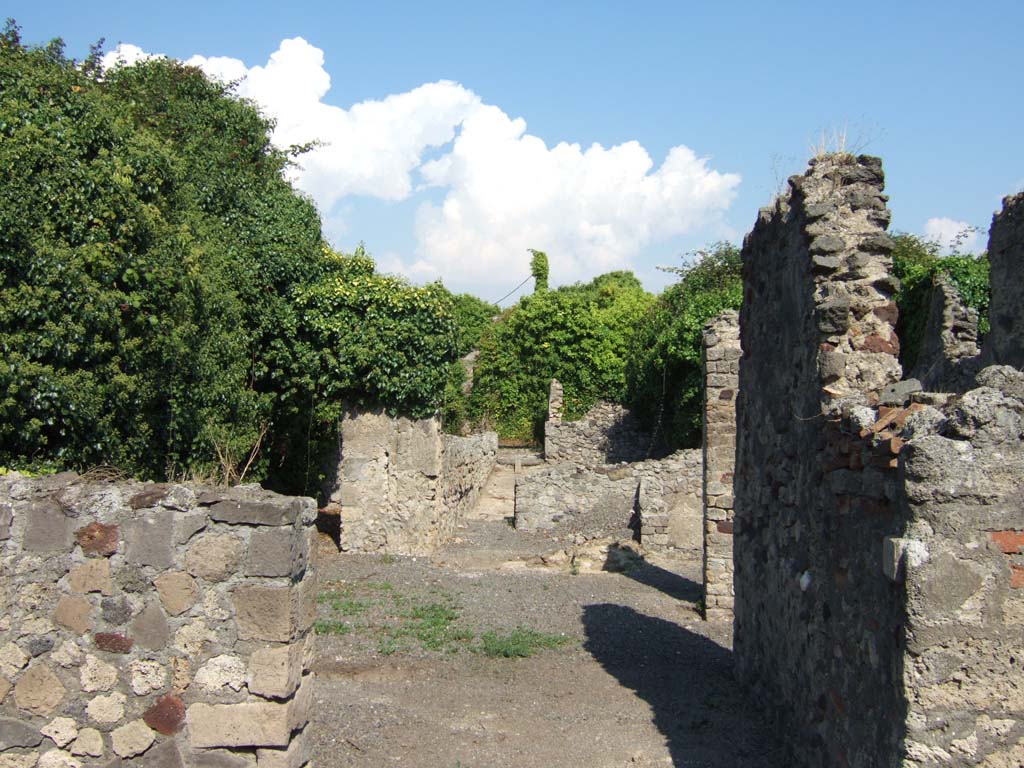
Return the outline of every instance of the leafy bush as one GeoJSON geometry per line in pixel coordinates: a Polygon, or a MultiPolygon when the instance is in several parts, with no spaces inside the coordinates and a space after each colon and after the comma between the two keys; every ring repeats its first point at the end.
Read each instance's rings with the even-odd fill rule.
{"type": "Polygon", "coordinates": [[[905,372],[909,373],[915,366],[924,332],[931,299],[934,276],[941,272],[948,276],[967,305],[979,312],[979,333],[983,336],[989,329],[988,307],[989,303],[989,264],[986,253],[976,256],[957,254],[945,257],[939,256],[939,244],[903,232],[894,237],[895,245],[892,254],[894,275],[900,279],[901,287],[896,297],[899,314],[897,334],[901,342],[900,360],[905,372]]]}
{"type": "Polygon", "coordinates": [[[630,272],[612,272],[588,282],[532,294],[504,313],[482,335],[469,408],[475,422],[495,429],[505,439],[528,440],[540,438],[545,417],[550,380],[555,377],[564,385],[566,416],[573,419],[580,416],[600,398],[621,402],[626,394],[626,361],[632,341],[633,330],[654,299],[630,272]]]}
{"type": "Polygon", "coordinates": [[[725,309],[738,309],[742,300],[741,262],[739,248],[727,242],[718,242],[701,251],[696,251],[693,265],[670,270],[680,276],[680,281],[665,290],[638,325],[628,361],[628,404],[651,427],[670,449],[699,445],[702,426],[703,377],[701,365],[702,333],[704,324],[725,309]]]}
{"type": "Polygon", "coordinates": [[[457,353],[459,357],[464,356],[477,347],[480,339],[486,329],[490,326],[501,311],[499,307],[469,294],[464,294],[453,295],[454,308],[457,332],[457,353]]]}
{"type": "Polygon", "coordinates": [[[316,420],[325,424],[337,419],[345,405],[369,408],[382,405],[393,411],[420,418],[436,412],[447,378],[447,365],[454,361],[457,350],[455,311],[452,295],[438,282],[420,288],[409,285],[403,278],[376,274],[374,262],[361,247],[352,255],[328,253],[329,270],[319,281],[297,288],[295,295],[304,330],[313,341],[320,357],[315,385],[319,407],[316,420]]]}

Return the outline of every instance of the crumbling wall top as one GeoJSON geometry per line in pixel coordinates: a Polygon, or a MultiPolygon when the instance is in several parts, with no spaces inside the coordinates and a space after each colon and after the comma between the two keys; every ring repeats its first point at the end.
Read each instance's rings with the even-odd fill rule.
{"type": "Polygon", "coordinates": [[[990,315],[991,329],[984,342],[983,358],[987,364],[998,364],[1024,368],[1024,192],[1004,198],[1002,210],[994,215],[990,233],[988,255],[991,267],[990,277],[991,291],[990,315]]]}

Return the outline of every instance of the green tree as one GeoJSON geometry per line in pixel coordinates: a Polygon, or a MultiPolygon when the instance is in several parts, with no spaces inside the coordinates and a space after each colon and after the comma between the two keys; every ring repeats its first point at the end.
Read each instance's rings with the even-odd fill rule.
{"type": "Polygon", "coordinates": [[[589,283],[563,287],[523,298],[518,304],[506,311],[482,336],[470,404],[471,415],[477,423],[495,428],[504,439],[537,440],[542,432],[550,380],[557,377],[564,386],[567,417],[580,417],[599,397],[621,402],[626,392],[626,362],[634,329],[653,299],[630,272],[615,272],[598,277],[589,283]]]}
{"type": "Polygon", "coordinates": [[[704,249],[692,253],[690,265],[666,270],[679,276],[679,282],[666,288],[637,326],[626,369],[628,373],[627,403],[652,429],[668,448],[694,447],[699,444],[702,429],[703,381],[701,358],[703,326],[725,309],[738,309],[742,300],[742,285],[740,251],[736,246],[727,242],[717,242],[704,249]]]}

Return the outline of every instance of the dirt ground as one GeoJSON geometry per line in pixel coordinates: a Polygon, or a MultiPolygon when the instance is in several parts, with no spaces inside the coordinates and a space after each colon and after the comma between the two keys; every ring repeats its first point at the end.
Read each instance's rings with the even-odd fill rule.
{"type": "Polygon", "coordinates": [[[554,537],[516,532],[504,518],[511,514],[512,469],[498,468],[480,504],[453,544],[429,559],[321,552],[316,671],[317,708],[312,730],[314,761],[319,768],[402,766],[430,768],[684,766],[771,768],[783,765],[777,743],[732,681],[729,625],[699,619],[699,556],[694,551],[628,561],[623,572],[590,571],[601,566],[600,555],[572,562],[556,555],[567,543],[554,537]]]}

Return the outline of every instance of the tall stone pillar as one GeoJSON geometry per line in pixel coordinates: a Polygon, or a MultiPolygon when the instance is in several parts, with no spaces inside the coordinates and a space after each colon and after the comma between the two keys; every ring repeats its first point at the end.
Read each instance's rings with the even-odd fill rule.
{"type": "Polygon", "coordinates": [[[705,394],[703,418],[703,596],[705,618],[731,618],[733,614],[733,482],[736,440],[736,400],[739,381],[739,360],[741,353],[738,317],[737,312],[729,310],[721,314],[705,326],[703,337],[703,366],[705,378],[705,394]]]}

